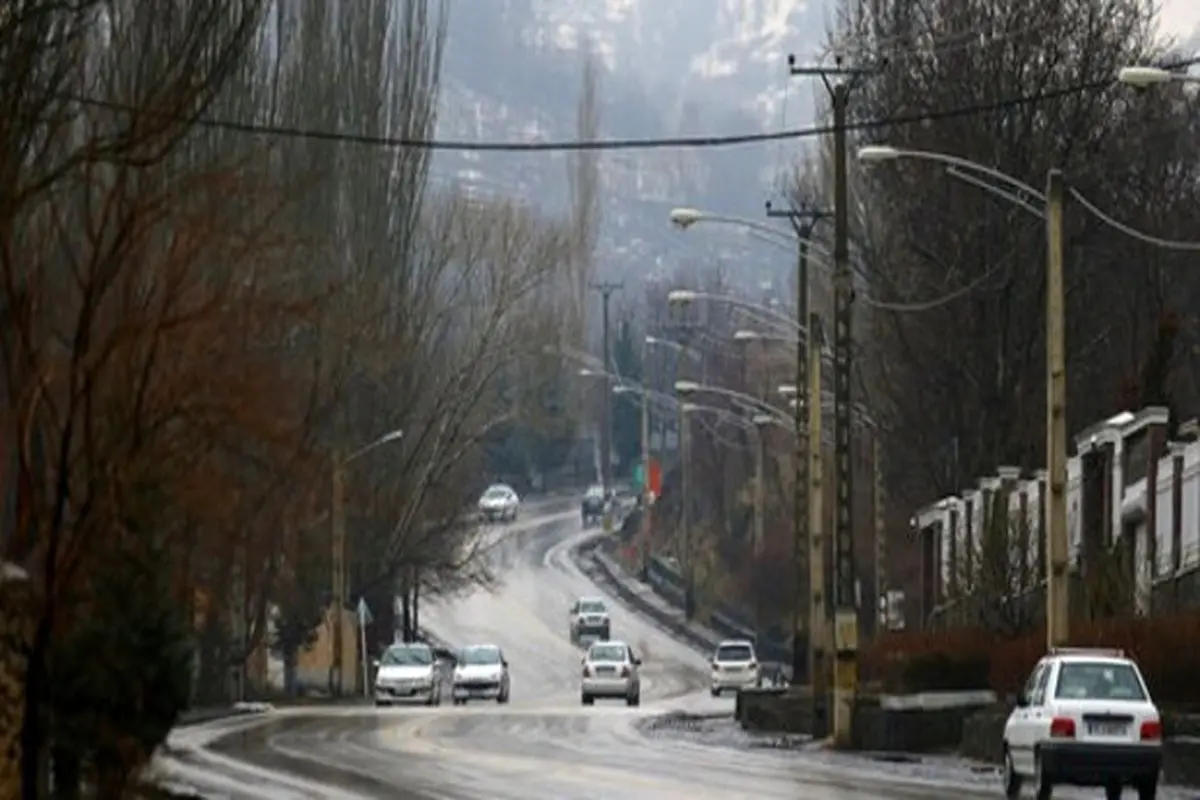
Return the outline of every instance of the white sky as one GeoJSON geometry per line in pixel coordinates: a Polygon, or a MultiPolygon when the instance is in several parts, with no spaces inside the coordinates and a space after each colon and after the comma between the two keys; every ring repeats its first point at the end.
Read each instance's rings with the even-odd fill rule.
{"type": "Polygon", "coordinates": [[[1200,26],[1200,0],[1161,0],[1160,11],[1160,22],[1162,33],[1185,40],[1194,34],[1200,26]]]}

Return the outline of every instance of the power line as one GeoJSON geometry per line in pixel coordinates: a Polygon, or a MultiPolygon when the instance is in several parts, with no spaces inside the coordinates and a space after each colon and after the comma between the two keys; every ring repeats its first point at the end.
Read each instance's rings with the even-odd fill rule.
{"type": "MultiPolygon", "coordinates": [[[[268,125],[202,117],[192,123],[197,127],[278,138],[289,138],[391,148],[416,148],[439,151],[528,153],[537,152],[596,151],[717,148],[826,136],[834,132],[834,125],[819,125],[787,130],[744,134],[650,138],[628,138],[582,141],[510,142],[425,139],[327,131],[291,126],[268,125]]],[[[1104,89],[1116,84],[1116,79],[1105,79],[984,103],[976,103],[945,110],[896,115],[880,119],[847,123],[847,130],[858,131],[934,122],[989,113],[1104,89]]],[[[121,113],[152,115],[148,110],[127,104],[91,98],[73,98],[78,103],[121,113]]]]}

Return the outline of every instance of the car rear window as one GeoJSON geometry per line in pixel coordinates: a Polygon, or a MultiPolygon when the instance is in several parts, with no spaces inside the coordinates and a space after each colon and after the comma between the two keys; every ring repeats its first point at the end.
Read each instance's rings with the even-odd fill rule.
{"type": "Polygon", "coordinates": [[[595,645],[589,650],[588,659],[594,662],[624,662],[626,659],[626,651],[624,646],[620,645],[595,645]]]}
{"type": "Polygon", "coordinates": [[[1141,701],[1146,699],[1146,693],[1133,666],[1127,663],[1095,661],[1072,661],[1063,663],[1060,667],[1055,694],[1055,698],[1070,700],[1116,700],[1141,701]]]}
{"type": "Polygon", "coordinates": [[[723,645],[717,648],[715,661],[724,662],[742,662],[751,661],[753,657],[752,649],[747,645],[723,645]]]}

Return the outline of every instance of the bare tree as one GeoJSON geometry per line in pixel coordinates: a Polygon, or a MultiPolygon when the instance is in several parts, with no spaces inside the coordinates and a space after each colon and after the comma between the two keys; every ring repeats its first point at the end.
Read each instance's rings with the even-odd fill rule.
{"type": "MultiPolygon", "coordinates": [[[[854,96],[851,115],[857,122],[931,114],[928,124],[874,125],[851,136],[851,146],[881,141],[906,149],[949,153],[990,166],[1040,188],[1050,167],[1062,168],[1079,192],[1127,223],[1169,238],[1186,238],[1193,227],[1197,171],[1195,102],[1171,90],[1151,103],[1130,94],[1111,80],[1120,66],[1167,57],[1152,39],[1153,7],[1142,0],[1111,0],[1050,6],[1025,0],[971,0],[948,10],[933,0],[910,3],[845,0],[836,48],[850,63],[879,65],[854,96]],[[940,119],[938,113],[956,109],[967,111],[940,119]]],[[[865,213],[856,227],[855,258],[866,282],[860,299],[865,383],[886,438],[889,496],[911,506],[954,491],[965,476],[988,473],[997,463],[1038,466],[1044,435],[1043,223],[1017,206],[949,176],[938,166],[913,160],[852,171],[852,188],[865,213]]],[[[1113,411],[1119,386],[1139,370],[1142,355],[1163,311],[1187,305],[1199,287],[1180,270],[1195,257],[1164,252],[1119,233],[1068,202],[1068,334],[1071,419],[1092,419],[1113,411]],[[1174,293],[1164,292],[1168,273],[1174,293]]],[[[1169,378],[1169,392],[1193,402],[1192,378],[1175,374],[1169,378]]]]}

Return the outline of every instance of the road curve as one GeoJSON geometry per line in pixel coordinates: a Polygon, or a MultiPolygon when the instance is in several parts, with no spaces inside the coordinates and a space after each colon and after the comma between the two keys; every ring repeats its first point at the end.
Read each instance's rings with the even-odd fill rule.
{"type": "Polygon", "coordinates": [[[576,596],[602,593],[573,564],[569,551],[594,533],[581,531],[576,514],[557,513],[489,531],[492,557],[502,580],[498,587],[424,605],[422,624],[452,643],[489,642],[503,646],[512,669],[511,703],[412,709],[337,708],[278,711],[258,720],[241,720],[175,733],[163,767],[173,779],[205,787],[207,796],[278,798],[314,797],[563,800],[637,800],[685,795],[702,798],[748,797],[829,800],[994,796],[997,788],[907,775],[824,754],[734,749],[641,734],[639,724],[666,711],[732,711],[733,699],[713,700],[704,689],[706,659],[613,601],[613,637],[629,641],[644,659],[642,708],[603,703],[584,709],[577,694],[581,653],[567,637],[567,607],[576,596]]]}

